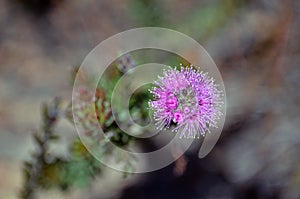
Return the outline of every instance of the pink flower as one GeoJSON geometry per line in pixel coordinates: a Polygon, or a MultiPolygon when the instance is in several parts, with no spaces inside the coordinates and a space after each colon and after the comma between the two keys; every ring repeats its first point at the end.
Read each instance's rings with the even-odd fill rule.
{"type": "Polygon", "coordinates": [[[176,123],[181,123],[183,120],[183,116],[180,111],[176,112],[175,112],[173,116],[173,121],[176,123]]]}
{"type": "Polygon", "coordinates": [[[172,97],[172,98],[167,99],[166,104],[166,106],[170,109],[176,109],[177,107],[177,98],[176,97],[172,97]]]}
{"type": "Polygon", "coordinates": [[[180,71],[175,69],[171,68],[163,73],[163,76],[159,77],[153,88],[149,90],[153,95],[154,99],[149,101],[149,106],[154,112],[154,118],[156,121],[157,128],[161,130],[169,127],[172,121],[177,125],[172,131],[181,131],[180,137],[191,138],[198,138],[208,132],[210,127],[217,127],[217,121],[222,114],[220,110],[222,105],[221,98],[222,92],[218,90],[213,78],[211,78],[205,73],[199,72],[191,67],[181,67],[180,71]]]}

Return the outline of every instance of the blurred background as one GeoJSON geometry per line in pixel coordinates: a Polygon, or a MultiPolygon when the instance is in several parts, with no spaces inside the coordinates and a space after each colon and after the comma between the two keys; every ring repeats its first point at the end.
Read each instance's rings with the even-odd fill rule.
{"type": "MultiPolygon", "coordinates": [[[[58,96],[64,99],[64,107],[71,98],[72,90],[71,77],[74,69],[97,44],[110,36],[128,29],[146,26],[156,26],[174,29],[186,34],[204,46],[218,66],[223,78],[227,94],[227,112],[226,123],[220,139],[211,153],[203,159],[198,159],[196,150],[192,150],[173,164],[161,170],[145,174],[123,175],[108,168],[101,168],[101,174],[88,179],[84,174],[74,173],[80,183],[67,189],[63,186],[56,187],[56,181],[52,179],[53,175],[49,170],[38,175],[51,179],[51,186],[32,187],[37,198],[74,199],[148,199],[152,198],[223,199],[296,199],[300,198],[300,80],[299,40],[300,26],[300,1],[260,0],[163,0],[85,0],[0,0],[0,177],[0,198],[7,199],[26,197],[20,193],[31,186],[26,180],[25,161],[31,160],[34,152],[38,150],[32,135],[39,128],[43,119],[40,114],[41,104],[58,96]],[[83,186],[81,181],[88,181],[87,186],[83,186]]],[[[66,120],[60,120],[55,129],[61,140],[46,153],[62,155],[68,152],[69,143],[77,137],[74,126],[66,120]]],[[[83,165],[79,172],[88,166],[83,165]]]]}

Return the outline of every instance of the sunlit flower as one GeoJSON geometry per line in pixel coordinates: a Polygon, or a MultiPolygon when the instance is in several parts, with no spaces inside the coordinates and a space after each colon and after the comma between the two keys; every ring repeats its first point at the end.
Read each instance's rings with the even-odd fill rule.
{"type": "Polygon", "coordinates": [[[148,90],[153,94],[154,100],[150,100],[149,105],[150,109],[154,111],[154,117],[158,129],[162,130],[170,127],[172,122],[177,125],[172,131],[181,131],[180,138],[198,138],[208,132],[210,132],[209,128],[213,127],[217,128],[217,121],[222,114],[220,110],[223,104],[221,100],[222,92],[217,88],[218,86],[214,83],[214,79],[208,76],[208,74],[196,70],[191,66],[185,68],[181,66],[180,70],[174,69],[170,67],[168,70],[164,71],[163,75],[156,80],[152,89],[148,90]]]}

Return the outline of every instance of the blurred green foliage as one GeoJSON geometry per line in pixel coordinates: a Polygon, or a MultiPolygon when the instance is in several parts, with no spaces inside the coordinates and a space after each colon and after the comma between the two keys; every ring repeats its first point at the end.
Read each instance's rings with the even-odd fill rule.
{"type": "MultiPolygon", "coordinates": [[[[72,187],[87,187],[97,175],[101,174],[102,167],[101,163],[92,156],[77,137],[69,147],[68,157],[62,157],[49,153],[48,147],[52,142],[60,142],[58,134],[55,133],[55,126],[60,117],[64,116],[71,121],[73,121],[70,105],[65,112],[60,106],[60,100],[57,98],[49,103],[42,106],[42,122],[40,130],[33,135],[37,147],[30,161],[24,162],[24,171],[25,181],[21,196],[24,199],[29,199],[34,198],[35,191],[38,189],[58,188],[64,191],[72,187]]],[[[124,55],[114,62],[105,72],[103,77],[98,83],[98,87],[95,96],[96,100],[75,113],[81,119],[88,134],[97,124],[90,123],[90,118],[94,115],[91,112],[95,106],[97,115],[97,122],[102,126],[108,137],[95,139],[92,132],[91,140],[95,143],[98,143],[100,147],[99,153],[103,156],[111,156],[116,158],[116,162],[123,162],[125,172],[124,176],[134,170],[134,157],[121,157],[112,150],[107,143],[110,142],[120,147],[127,147],[135,139],[131,136],[123,132],[113,120],[111,112],[110,104],[112,93],[121,76],[137,64],[141,64],[155,61],[168,65],[177,66],[181,63],[184,65],[190,65],[187,61],[176,55],[167,52],[159,51],[154,52],[150,48],[143,51],[132,52],[130,56],[124,55]]],[[[240,1],[236,0],[214,0],[200,7],[194,8],[182,19],[173,23],[169,22],[164,14],[167,9],[167,5],[157,0],[131,0],[129,7],[130,16],[141,26],[158,26],[175,29],[191,36],[198,40],[204,40],[221,28],[234,13],[236,9],[244,5],[245,0],[240,1]]],[[[147,85],[136,91],[130,99],[129,104],[130,114],[135,121],[141,125],[146,125],[149,121],[148,100],[151,96],[147,91],[147,85]]],[[[78,67],[73,70],[72,84],[76,75],[85,75],[83,74],[78,74],[78,67]]],[[[86,87],[87,93],[91,92],[86,87]]]]}
{"type": "Polygon", "coordinates": [[[203,41],[212,35],[218,30],[223,27],[230,17],[235,14],[235,11],[245,5],[247,5],[248,0],[213,0],[208,3],[203,3],[199,6],[192,7],[187,13],[186,16],[173,21],[168,20],[165,13],[168,13],[168,5],[162,1],[154,0],[131,0],[130,9],[131,15],[136,22],[141,26],[153,26],[169,28],[179,31],[193,37],[197,40],[203,41]]]}
{"type": "Polygon", "coordinates": [[[139,24],[143,26],[159,26],[164,24],[164,14],[163,16],[164,11],[164,7],[162,3],[162,1],[156,0],[131,0],[130,6],[130,10],[128,11],[132,14],[130,16],[139,24]]]}
{"type": "MultiPolygon", "coordinates": [[[[60,107],[61,101],[59,98],[55,98],[53,101],[42,106],[42,122],[40,130],[32,135],[37,146],[30,161],[24,162],[24,171],[25,181],[23,190],[21,192],[22,199],[30,199],[35,197],[35,192],[39,189],[45,189],[56,188],[65,191],[72,187],[87,187],[97,175],[101,174],[101,170],[102,166],[99,160],[95,159],[88,151],[79,138],[76,138],[69,147],[68,157],[54,155],[49,153],[49,145],[54,142],[56,143],[60,141],[59,134],[55,133],[55,127],[59,119],[63,116],[73,123],[71,104],[65,110],[60,107]]],[[[123,132],[113,120],[111,112],[110,103],[111,95],[117,82],[125,71],[120,71],[116,64],[107,71],[106,70],[104,81],[100,81],[95,94],[88,88],[82,88],[78,93],[82,102],[86,102],[84,106],[74,110],[74,114],[78,117],[83,126],[82,127],[86,130],[87,136],[91,136],[91,143],[100,145],[97,149],[99,154],[104,157],[109,156],[115,157],[116,161],[123,164],[125,172],[123,176],[126,176],[134,170],[133,161],[134,157],[122,157],[119,155],[115,155],[113,149],[106,143],[111,142],[120,147],[126,147],[133,140],[133,137],[123,132]],[[91,132],[97,128],[99,123],[102,126],[105,133],[108,133],[107,137],[101,138],[97,137],[91,132]],[[94,124],[91,118],[94,114],[92,110],[96,110],[98,124],[94,124]],[[90,98],[97,99],[89,102],[90,98]]],[[[81,75],[74,72],[73,75],[81,75]]],[[[143,111],[147,111],[147,109],[140,109],[143,111]]],[[[140,111],[138,108],[134,111],[140,111]]]]}

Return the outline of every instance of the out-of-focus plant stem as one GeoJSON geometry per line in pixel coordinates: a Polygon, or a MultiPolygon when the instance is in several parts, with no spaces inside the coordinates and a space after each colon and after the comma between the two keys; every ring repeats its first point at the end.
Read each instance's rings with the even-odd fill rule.
{"type": "Polygon", "coordinates": [[[38,182],[40,178],[42,173],[42,169],[46,166],[46,157],[48,149],[48,144],[49,140],[53,140],[58,137],[54,135],[53,130],[58,119],[60,99],[56,97],[52,102],[48,104],[44,104],[42,107],[42,126],[40,132],[34,132],[34,139],[36,143],[37,147],[36,151],[33,155],[33,160],[30,162],[25,162],[25,168],[26,177],[23,190],[21,192],[21,199],[31,199],[35,198],[35,191],[39,186],[39,182],[38,182]]]}

